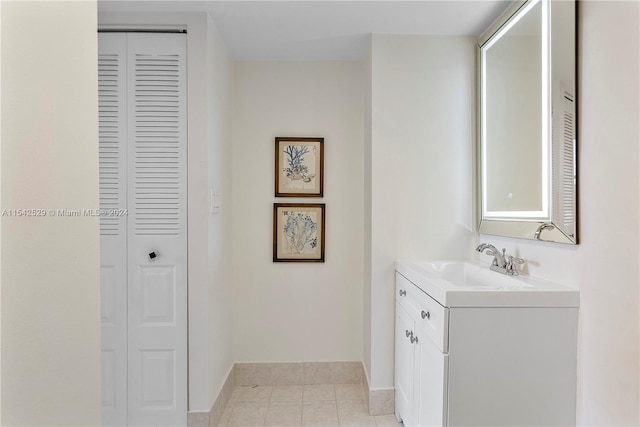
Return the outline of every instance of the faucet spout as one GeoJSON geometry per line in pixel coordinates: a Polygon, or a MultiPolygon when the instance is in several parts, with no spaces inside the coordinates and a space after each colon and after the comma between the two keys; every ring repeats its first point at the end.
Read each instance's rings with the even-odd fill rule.
{"type": "Polygon", "coordinates": [[[505,258],[503,254],[505,252],[504,248],[502,254],[495,246],[485,243],[481,243],[475,250],[482,253],[486,250],[487,255],[490,255],[494,257],[493,261],[493,265],[501,268],[505,268],[507,263],[505,258]]]}

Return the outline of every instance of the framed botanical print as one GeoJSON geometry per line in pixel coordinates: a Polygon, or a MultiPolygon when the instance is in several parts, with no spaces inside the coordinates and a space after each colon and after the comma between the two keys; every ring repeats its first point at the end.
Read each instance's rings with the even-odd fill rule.
{"type": "Polygon", "coordinates": [[[325,204],[281,204],[275,203],[273,210],[273,262],[324,262],[325,248],[325,204]]]}
{"type": "Polygon", "coordinates": [[[275,137],[275,197],[323,197],[324,164],[324,138],[290,137],[275,137]]]}

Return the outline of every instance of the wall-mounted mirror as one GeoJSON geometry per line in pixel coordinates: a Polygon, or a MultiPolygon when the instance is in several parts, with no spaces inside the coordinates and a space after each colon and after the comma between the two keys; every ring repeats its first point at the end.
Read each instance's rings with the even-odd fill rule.
{"type": "Polygon", "coordinates": [[[575,244],[577,240],[576,68],[576,1],[527,0],[513,2],[506,10],[479,39],[479,142],[481,214],[480,233],[575,244]]]}

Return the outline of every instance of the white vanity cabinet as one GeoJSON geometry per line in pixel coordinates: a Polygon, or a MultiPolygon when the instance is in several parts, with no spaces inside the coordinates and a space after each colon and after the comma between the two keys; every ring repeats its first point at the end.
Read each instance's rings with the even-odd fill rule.
{"type": "Polygon", "coordinates": [[[446,345],[448,317],[448,311],[398,273],[396,281],[396,320],[395,363],[396,417],[403,420],[405,426],[420,425],[446,425],[445,397],[447,393],[447,377],[448,355],[442,351],[446,345]]]}
{"type": "Polygon", "coordinates": [[[578,292],[559,285],[557,289],[552,286],[503,291],[476,290],[479,294],[475,298],[468,290],[447,289],[445,283],[440,290],[430,289],[415,272],[400,263],[396,268],[396,287],[395,387],[396,393],[396,415],[407,426],[575,426],[578,292]]]}

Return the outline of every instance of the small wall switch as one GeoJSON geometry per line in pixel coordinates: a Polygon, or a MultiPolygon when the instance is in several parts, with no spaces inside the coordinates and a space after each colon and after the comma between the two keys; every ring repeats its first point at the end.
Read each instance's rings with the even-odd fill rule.
{"type": "Polygon", "coordinates": [[[218,193],[212,189],[210,189],[210,213],[213,214],[219,214],[220,210],[220,197],[218,193]]]}

